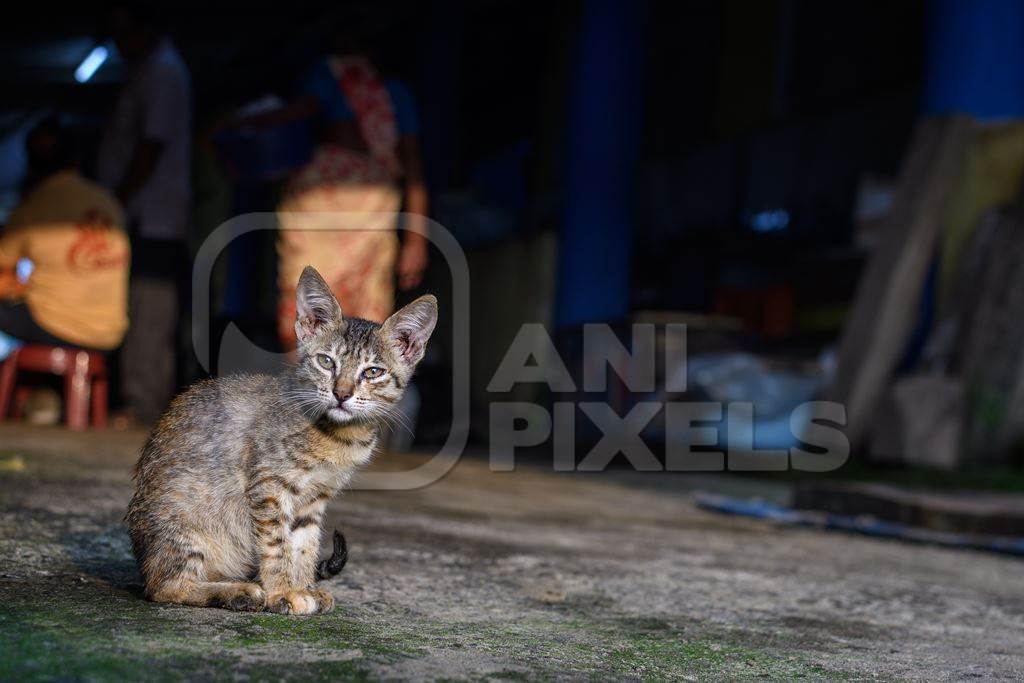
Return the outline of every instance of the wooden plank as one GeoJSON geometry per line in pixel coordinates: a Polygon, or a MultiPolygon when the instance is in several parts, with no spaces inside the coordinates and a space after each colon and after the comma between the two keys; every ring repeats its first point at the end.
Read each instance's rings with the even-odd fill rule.
{"type": "Polygon", "coordinates": [[[855,451],[863,446],[862,439],[874,414],[874,410],[887,385],[918,319],[918,304],[943,220],[947,200],[961,175],[964,158],[974,132],[974,123],[967,116],[924,118],[916,128],[901,175],[892,212],[886,220],[881,242],[872,255],[859,284],[852,309],[841,336],[836,379],[823,394],[824,399],[845,404],[847,412],[846,432],[855,451]]]}

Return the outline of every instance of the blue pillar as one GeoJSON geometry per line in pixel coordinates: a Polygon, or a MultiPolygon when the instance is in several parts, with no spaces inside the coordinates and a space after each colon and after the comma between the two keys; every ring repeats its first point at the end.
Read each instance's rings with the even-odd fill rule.
{"type": "Polygon", "coordinates": [[[922,108],[926,114],[951,113],[968,113],[981,121],[1024,117],[1024,3],[1019,0],[931,0],[928,7],[927,50],[922,108]]]}
{"type": "Polygon", "coordinates": [[[564,222],[560,238],[556,323],[559,328],[582,323],[621,320],[628,314],[630,302],[630,264],[643,104],[643,88],[645,3],[616,0],[587,0],[583,1],[577,45],[570,74],[564,222]]]}

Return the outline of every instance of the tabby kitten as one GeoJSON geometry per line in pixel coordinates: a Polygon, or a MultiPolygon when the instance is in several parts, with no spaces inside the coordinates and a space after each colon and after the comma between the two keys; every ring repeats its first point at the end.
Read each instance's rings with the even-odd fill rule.
{"type": "MultiPolygon", "coordinates": [[[[311,266],[304,269],[297,287],[298,364],[280,376],[234,376],[197,383],[174,400],[146,442],[134,471],[136,489],[125,518],[144,580],[146,596],[153,601],[254,611],[307,614],[332,610],[333,596],[315,586],[321,525],[327,501],[370,459],[378,438],[378,429],[395,407],[421,358],[437,318],[436,298],[424,295],[380,324],[345,316],[327,284],[311,266]]],[[[336,556],[320,564],[340,571],[337,555],[340,535],[335,534],[336,556]]]]}

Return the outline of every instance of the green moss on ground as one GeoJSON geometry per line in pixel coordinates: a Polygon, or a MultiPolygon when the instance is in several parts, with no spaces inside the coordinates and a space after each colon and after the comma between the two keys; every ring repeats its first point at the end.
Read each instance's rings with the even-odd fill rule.
{"type": "Polygon", "coordinates": [[[548,619],[439,623],[388,610],[351,612],[341,606],[331,614],[304,618],[155,605],[130,592],[93,583],[60,585],[50,581],[47,587],[0,583],[0,680],[79,680],[114,681],[143,677],[153,680],[249,678],[255,680],[334,678],[360,680],[386,677],[395,665],[414,672],[418,660],[431,660],[435,671],[450,661],[458,677],[485,680],[543,680],[571,674],[594,679],[621,678],[664,680],[687,678],[835,679],[844,672],[821,667],[803,655],[741,645],[741,634],[678,627],[664,620],[648,618],[589,619],[581,614],[552,611],[548,619]],[[476,670],[480,661],[493,668],[495,662],[514,663],[489,672],[476,670]]]}
{"type": "Polygon", "coordinates": [[[165,680],[200,677],[214,679],[232,678],[241,672],[256,680],[332,676],[353,679],[367,678],[371,667],[416,654],[401,648],[396,639],[374,632],[342,614],[302,619],[273,615],[244,615],[217,611],[153,605],[134,595],[90,587],[71,586],[66,595],[26,595],[0,591],[5,608],[0,615],[0,680],[34,680],[77,679],[102,681],[138,678],[165,680]]]}

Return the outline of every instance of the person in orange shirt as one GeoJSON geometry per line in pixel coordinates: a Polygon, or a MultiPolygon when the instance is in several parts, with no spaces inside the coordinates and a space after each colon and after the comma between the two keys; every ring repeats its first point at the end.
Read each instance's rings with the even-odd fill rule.
{"type": "Polygon", "coordinates": [[[0,240],[0,331],[22,342],[75,346],[108,351],[120,345],[128,326],[128,285],[130,250],[121,206],[109,192],[84,178],[77,170],[77,153],[68,133],[52,118],[33,128],[27,139],[29,171],[21,204],[12,212],[0,240]],[[29,264],[31,271],[26,280],[14,275],[20,264],[29,264]]]}

